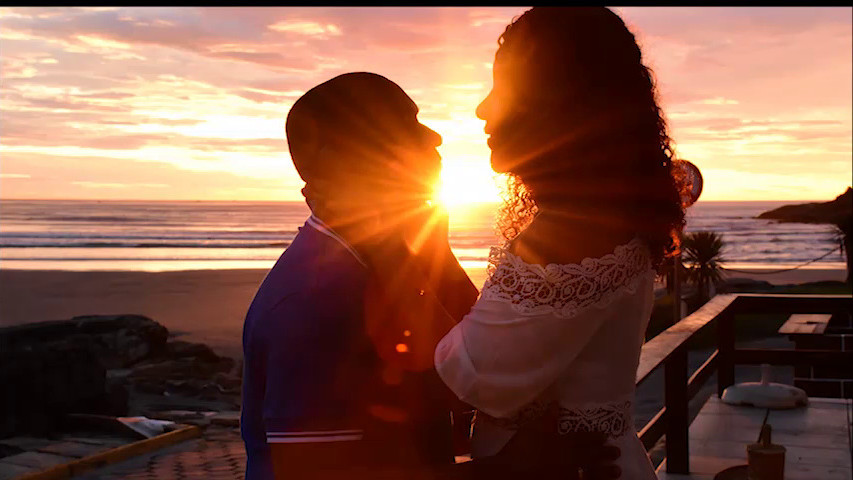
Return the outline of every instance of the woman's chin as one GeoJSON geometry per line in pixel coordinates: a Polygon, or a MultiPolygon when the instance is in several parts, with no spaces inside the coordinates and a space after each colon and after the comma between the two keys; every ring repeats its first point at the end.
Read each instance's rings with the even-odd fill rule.
{"type": "Polygon", "coordinates": [[[507,159],[499,152],[494,152],[494,150],[491,154],[490,161],[491,167],[493,171],[500,174],[507,173],[509,171],[507,159]]]}

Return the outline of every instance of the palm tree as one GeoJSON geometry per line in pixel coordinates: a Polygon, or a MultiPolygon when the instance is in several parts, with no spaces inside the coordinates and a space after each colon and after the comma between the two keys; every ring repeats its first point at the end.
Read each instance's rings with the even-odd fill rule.
{"type": "Polygon", "coordinates": [[[696,284],[700,301],[703,305],[710,297],[709,286],[721,283],[723,270],[721,264],[725,261],[722,255],[724,244],[722,235],[711,231],[699,231],[686,234],[683,240],[683,256],[687,269],[687,279],[696,284]]]}

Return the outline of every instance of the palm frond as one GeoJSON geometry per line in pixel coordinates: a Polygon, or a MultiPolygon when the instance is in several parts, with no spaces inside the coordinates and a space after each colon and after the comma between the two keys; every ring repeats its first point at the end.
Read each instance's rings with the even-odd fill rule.
{"type": "MultiPolygon", "coordinates": [[[[711,231],[700,231],[686,234],[683,239],[683,257],[687,270],[687,280],[699,285],[701,290],[705,290],[707,286],[719,284],[722,280],[723,268],[722,264],[726,261],[722,255],[725,245],[722,235],[711,231]]],[[[705,300],[707,295],[707,291],[699,291],[705,300]]]]}

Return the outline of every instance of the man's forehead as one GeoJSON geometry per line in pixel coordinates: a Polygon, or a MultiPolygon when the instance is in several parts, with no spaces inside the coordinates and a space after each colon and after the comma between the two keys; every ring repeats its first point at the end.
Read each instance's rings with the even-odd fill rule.
{"type": "Polygon", "coordinates": [[[306,96],[311,98],[310,102],[314,117],[322,123],[330,127],[337,125],[350,125],[346,128],[358,127],[366,122],[383,124],[385,129],[398,128],[409,124],[411,119],[416,119],[419,109],[413,100],[395,83],[380,75],[362,72],[342,75],[320,85],[306,96]]]}
{"type": "Polygon", "coordinates": [[[419,109],[412,99],[400,88],[395,85],[391,85],[371,92],[365,92],[364,105],[367,110],[372,110],[400,115],[417,115],[419,109]]]}

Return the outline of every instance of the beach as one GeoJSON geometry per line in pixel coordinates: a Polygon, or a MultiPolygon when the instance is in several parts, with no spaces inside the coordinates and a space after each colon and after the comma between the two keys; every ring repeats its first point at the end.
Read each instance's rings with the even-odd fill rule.
{"type": "Polygon", "coordinates": [[[122,271],[97,271],[93,272],[30,270],[0,270],[0,326],[5,326],[42,321],[67,319],[79,315],[104,315],[129,313],[144,315],[166,326],[173,336],[180,336],[182,340],[206,343],[219,353],[234,358],[241,357],[242,324],[248,308],[267,270],[213,270],[154,272],[122,271]]]}
{"type": "MultiPolygon", "coordinates": [[[[219,353],[234,358],[241,358],[242,324],[249,306],[267,271],[262,269],[173,271],[164,272],[16,270],[0,269],[0,326],[5,326],[50,320],[68,319],[78,315],[139,314],[147,316],[167,327],[172,334],[183,340],[206,343],[219,353]]],[[[753,269],[753,274],[739,273],[728,276],[767,281],[774,284],[794,284],[826,280],[844,280],[846,272],[840,269],[805,269],[763,276],[760,269],[753,269]]],[[[480,288],[486,272],[481,269],[468,271],[480,288]]]]}

